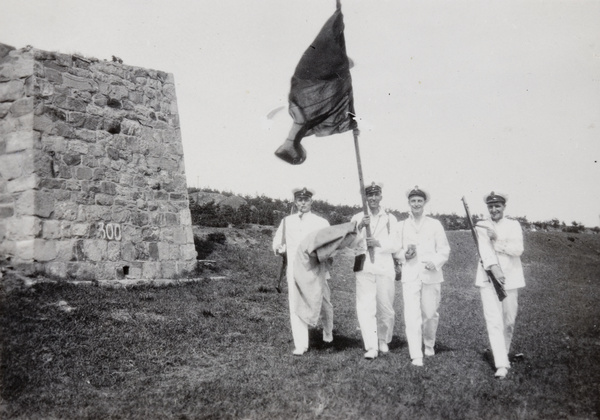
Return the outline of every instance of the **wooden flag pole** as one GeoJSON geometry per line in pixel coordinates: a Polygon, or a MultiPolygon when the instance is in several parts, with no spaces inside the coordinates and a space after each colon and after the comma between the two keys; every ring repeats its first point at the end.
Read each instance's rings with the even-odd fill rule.
{"type": "MultiPolygon", "coordinates": [[[[364,181],[363,177],[361,160],[358,139],[359,131],[356,127],[353,131],[354,141],[357,163],[361,195],[364,215],[367,216],[368,214],[368,208],[364,186],[364,181]]],[[[374,250],[372,247],[368,247],[369,254],[371,263],[374,263],[374,250]]],[[[370,238],[371,236],[371,232],[370,225],[368,225],[364,228],[366,228],[367,237],[370,238]]]]}

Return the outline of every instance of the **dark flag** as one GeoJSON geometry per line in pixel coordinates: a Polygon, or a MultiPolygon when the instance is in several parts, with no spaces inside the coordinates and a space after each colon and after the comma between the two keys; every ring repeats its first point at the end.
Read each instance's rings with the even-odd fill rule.
{"type": "Polygon", "coordinates": [[[297,66],[291,81],[291,88],[289,96],[289,112],[295,122],[284,144],[277,149],[275,155],[291,164],[302,164],[306,158],[306,151],[300,143],[303,138],[314,134],[319,137],[345,132],[356,128],[357,124],[353,118],[354,112],[352,85],[350,73],[350,62],[346,53],[343,17],[339,0],[336,11],[327,21],[313,42],[304,53],[297,66]]]}

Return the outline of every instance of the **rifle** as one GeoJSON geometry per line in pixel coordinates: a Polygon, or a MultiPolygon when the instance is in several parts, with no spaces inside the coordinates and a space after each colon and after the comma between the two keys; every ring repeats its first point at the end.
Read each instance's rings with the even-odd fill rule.
{"type": "Polygon", "coordinates": [[[282,279],[286,277],[287,263],[287,253],[283,253],[282,255],[281,253],[282,259],[282,263],[279,276],[277,286],[276,284],[276,289],[278,293],[282,293],[281,285],[282,281],[282,279]]]}
{"type": "MultiPolygon", "coordinates": [[[[282,258],[282,262],[281,266],[280,271],[276,285],[276,289],[278,293],[282,293],[281,285],[282,281],[286,276],[287,264],[287,248],[284,253],[280,254],[282,258]]],[[[284,216],[282,223],[283,223],[282,230],[282,245],[286,245],[286,222],[284,216]]],[[[290,210],[290,215],[294,213],[295,205],[292,203],[290,210]]]]}
{"type": "Polygon", "coordinates": [[[462,197],[462,201],[466,212],[466,218],[474,240],[479,258],[479,262],[484,270],[489,280],[493,285],[499,300],[502,301],[507,295],[502,283],[498,279],[491,269],[485,269],[481,256],[477,234],[475,230],[467,203],[465,197],[462,197]]]}
{"type": "MultiPolygon", "coordinates": [[[[282,262],[278,279],[276,286],[277,293],[282,293],[281,285],[282,279],[286,277],[287,263],[287,248],[286,251],[280,254],[282,258],[282,262]]],[[[282,245],[285,245],[286,241],[286,221],[284,216],[282,223],[283,224],[282,229],[282,245]]]]}

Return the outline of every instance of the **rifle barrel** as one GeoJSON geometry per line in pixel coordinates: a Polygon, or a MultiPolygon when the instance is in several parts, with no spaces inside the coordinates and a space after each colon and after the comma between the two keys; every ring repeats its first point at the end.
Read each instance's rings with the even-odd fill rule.
{"type": "Polygon", "coordinates": [[[471,231],[476,247],[478,254],[480,255],[479,251],[479,247],[477,235],[472,220],[468,205],[464,196],[462,198],[463,203],[466,213],[467,222],[471,231]]]}

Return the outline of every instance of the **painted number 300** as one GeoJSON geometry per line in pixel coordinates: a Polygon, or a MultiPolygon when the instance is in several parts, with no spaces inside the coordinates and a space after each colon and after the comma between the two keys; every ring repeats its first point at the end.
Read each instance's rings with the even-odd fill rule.
{"type": "Polygon", "coordinates": [[[115,240],[120,241],[121,239],[121,229],[120,224],[110,223],[104,224],[104,222],[99,222],[98,229],[99,227],[100,235],[101,239],[115,240]]]}

